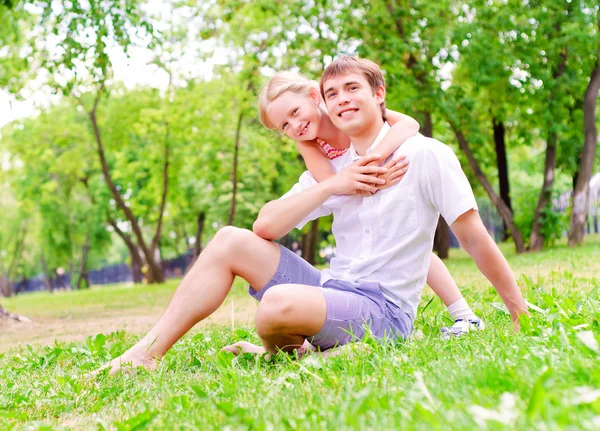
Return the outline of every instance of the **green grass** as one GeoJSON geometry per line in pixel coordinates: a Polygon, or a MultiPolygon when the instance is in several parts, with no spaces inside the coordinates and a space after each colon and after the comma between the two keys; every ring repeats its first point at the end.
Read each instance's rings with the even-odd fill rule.
{"type": "MultiPolygon", "coordinates": [[[[13,312],[28,316],[60,318],[67,316],[78,319],[110,314],[114,311],[125,311],[135,309],[150,309],[165,306],[181,279],[170,279],[164,284],[143,286],[128,284],[119,284],[107,286],[97,286],[91,289],[79,291],[62,291],[51,293],[43,292],[19,295],[2,301],[3,306],[13,312]]],[[[243,280],[237,279],[230,294],[234,297],[245,297],[247,288],[243,280]]]]}
{"type": "MultiPolygon", "coordinates": [[[[439,338],[439,327],[448,322],[442,302],[425,295],[416,327],[422,338],[382,345],[368,340],[372,351],[323,360],[315,358],[298,361],[282,355],[270,360],[246,355],[238,358],[218,352],[221,346],[240,339],[257,340],[252,328],[213,327],[183,339],[167,354],[158,371],[86,380],[81,375],[123,352],[141,335],[122,332],[95,336],[82,343],[57,343],[52,346],[14,349],[0,356],[0,429],[195,429],[268,430],[289,429],[376,430],[399,429],[600,429],[600,353],[590,340],[600,341],[600,237],[589,237],[584,247],[572,250],[562,246],[532,255],[515,256],[508,245],[504,249],[527,299],[541,309],[523,321],[521,332],[514,334],[498,296],[463,253],[454,251],[448,265],[470,302],[487,323],[486,331],[446,342],[439,338]]],[[[124,310],[165,302],[175,284],[170,282],[163,286],[138,288],[116,287],[53,295],[33,294],[3,302],[8,309],[27,314],[44,313],[53,317],[65,312],[80,313],[70,307],[86,308],[88,315],[119,306],[124,310]]],[[[243,295],[243,284],[236,284],[234,295],[243,295]]]]}

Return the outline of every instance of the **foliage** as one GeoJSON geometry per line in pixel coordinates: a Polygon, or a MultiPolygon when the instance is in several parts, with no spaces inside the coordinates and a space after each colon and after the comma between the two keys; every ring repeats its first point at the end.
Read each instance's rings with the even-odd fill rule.
{"type": "MultiPolygon", "coordinates": [[[[205,244],[228,219],[233,199],[236,204],[235,225],[249,228],[263,203],[286,192],[303,168],[292,142],[264,130],[256,120],[255,93],[275,69],[296,68],[315,79],[330,60],[342,52],[369,57],[383,66],[388,84],[387,105],[419,119],[423,130],[431,126],[435,137],[453,146],[456,138],[448,123],[448,112],[460,119],[476,159],[486,177],[495,185],[498,177],[491,121],[501,119],[506,127],[514,214],[518,226],[525,235],[532,229],[535,196],[541,186],[544,147],[551,131],[558,134],[558,169],[553,193],[569,191],[583,141],[581,102],[597,51],[599,6],[586,0],[569,2],[427,1],[407,0],[286,2],[225,0],[192,3],[179,0],[157,9],[137,0],[52,3],[44,0],[7,1],[0,9],[0,89],[23,98],[41,84],[68,97],[34,117],[14,122],[1,131],[2,195],[11,196],[5,213],[10,215],[0,242],[0,250],[11,250],[15,225],[27,224],[27,245],[18,274],[39,274],[41,257],[46,256],[50,270],[75,266],[90,234],[89,267],[122,260],[127,250],[106,222],[109,216],[128,234],[133,226],[116,205],[100,172],[88,112],[99,94],[98,119],[113,179],[146,237],[151,237],[160,215],[164,151],[167,144],[170,151],[169,185],[159,249],[163,258],[185,253],[193,243],[201,213],[207,216],[201,242],[205,244]],[[115,79],[114,68],[118,57],[135,53],[137,49],[149,55],[151,64],[169,78],[166,86],[154,81],[151,86],[126,87],[115,79]],[[232,184],[237,125],[241,117],[236,187],[232,184]],[[559,79],[552,78],[565,54],[567,67],[559,79]],[[226,52],[204,76],[198,71],[226,52]],[[195,58],[190,72],[183,65],[195,58]]],[[[562,230],[561,216],[546,211],[542,218],[542,234],[549,240],[562,230]]],[[[485,194],[462,152],[456,150],[477,195],[485,194]]],[[[329,223],[320,223],[321,237],[328,236],[329,223]]]]}

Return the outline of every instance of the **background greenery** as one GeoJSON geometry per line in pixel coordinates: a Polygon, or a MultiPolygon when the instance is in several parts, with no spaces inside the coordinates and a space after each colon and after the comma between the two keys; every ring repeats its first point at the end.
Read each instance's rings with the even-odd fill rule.
{"type": "MultiPolygon", "coordinates": [[[[103,0],[63,2],[12,0],[0,5],[0,89],[12,104],[40,92],[54,95],[53,102],[29,117],[15,119],[0,131],[0,247],[2,279],[13,281],[44,273],[49,280],[61,269],[70,272],[72,288],[84,286],[86,270],[125,261],[150,283],[163,280],[159,261],[188,251],[197,255],[218,228],[230,223],[249,229],[263,203],[284,194],[304,167],[292,142],[263,129],[256,119],[256,92],[274,71],[293,67],[316,79],[330,59],[342,53],[359,54],[380,63],[388,81],[387,106],[418,118],[423,132],[455,147],[477,195],[489,199],[502,216],[517,251],[538,250],[551,244],[569,229],[569,212],[555,214],[551,199],[574,189],[578,176],[589,177],[581,168],[583,159],[591,159],[592,172],[598,172],[598,156],[584,149],[584,98],[599,59],[598,4],[593,1],[368,1],[248,1],[232,0],[154,2],[103,0]],[[117,77],[117,68],[144,53],[155,78],[125,83],[117,77]],[[502,167],[499,145],[507,152],[507,167],[502,167]]],[[[321,245],[331,240],[328,221],[319,224],[321,245]]],[[[294,233],[287,241],[307,239],[309,226],[303,234],[294,233]]],[[[4,283],[3,294],[11,294],[10,283],[4,283]]],[[[593,123],[599,122],[593,108],[593,123]]]]}

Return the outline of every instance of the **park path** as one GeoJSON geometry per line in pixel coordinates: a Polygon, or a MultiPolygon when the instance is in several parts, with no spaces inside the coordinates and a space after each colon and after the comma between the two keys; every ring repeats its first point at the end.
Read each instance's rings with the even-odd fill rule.
{"type": "MultiPolygon", "coordinates": [[[[164,307],[155,307],[150,309],[142,309],[115,310],[101,315],[94,315],[87,317],[67,318],[56,318],[29,316],[33,321],[29,323],[22,323],[9,320],[0,320],[0,352],[5,352],[20,345],[52,345],[55,340],[64,341],[82,341],[87,337],[102,333],[106,334],[120,330],[125,330],[129,333],[138,334],[147,332],[160,316],[164,307]]],[[[231,325],[233,315],[235,326],[252,324],[258,303],[250,297],[235,298],[232,313],[232,300],[228,299],[212,316],[194,327],[193,332],[207,325],[215,324],[222,325],[231,325]]]]}

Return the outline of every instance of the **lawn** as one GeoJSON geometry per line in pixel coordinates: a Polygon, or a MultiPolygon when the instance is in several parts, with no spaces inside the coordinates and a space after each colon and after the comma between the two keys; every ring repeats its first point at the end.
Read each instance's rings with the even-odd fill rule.
{"type": "MultiPolygon", "coordinates": [[[[177,283],[145,287],[117,286],[92,289],[88,291],[24,295],[3,301],[4,307],[50,325],[67,319],[74,328],[85,328],[76,341],[57,341],[45,347],[23,325],[23,337],[2,340],[6,344],[32,341],[33,346],[8,347],[0,355],[0,429],[229,429],[233,430],[326,429],[337,430],[440,429],[600,429],[600,237],[587,237],[585,247],[570,250],[562,244],[540,253],[515,256],[509,244],[502,246],[528,301],[537,307],[515,335],[498,296],[464,253],[453,250],[447,264],[471,305],[487,321],[486,331],[446,341],[439,338],[439,328],[450,321],[441,301],[425,292],[416,326],[416,338],[383,345],[367,340],[372,349],[325,360],[314,357],[297,361],[283,354],[271,359],[246,355],[237,358],[218,351],[222,346],[240,339],[257,340],[250,325],[236,318],[232,329],[231,316],[251,306],[239,280],[223,307],[221,319],[196,329],[169,351],[156,372],[139,371],[115,377],[83,378],[84,374],[123,352],[142,334],[135,330],[108,332],[90,330],[86,322],[145,314],[154,321],[177,283]]],[[[19,334],[13,324],[11,334],[19,334]]]]}

